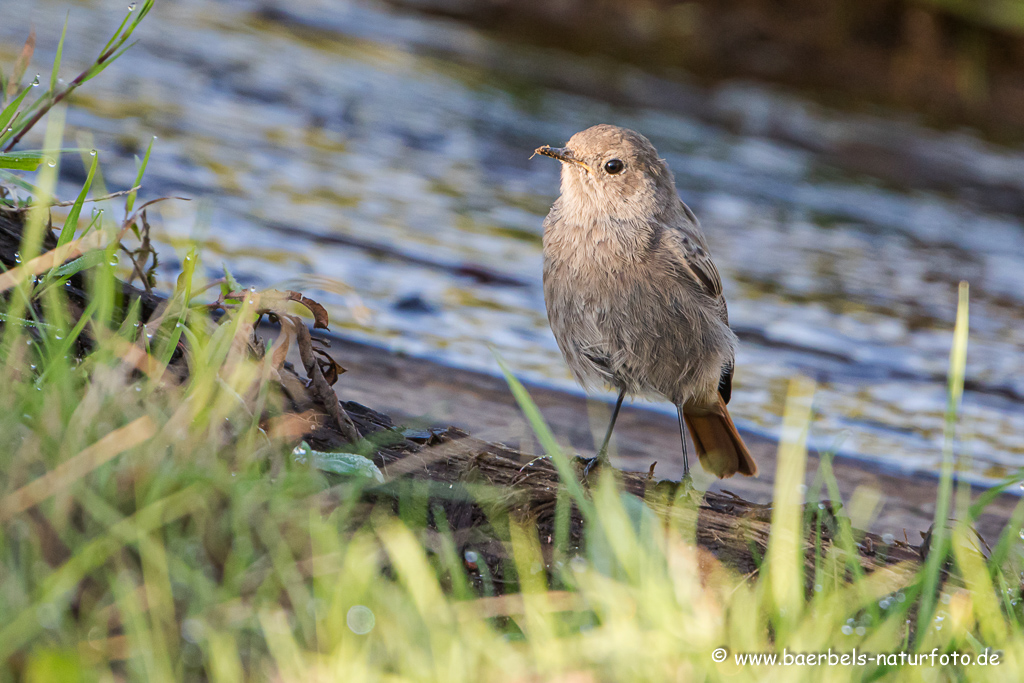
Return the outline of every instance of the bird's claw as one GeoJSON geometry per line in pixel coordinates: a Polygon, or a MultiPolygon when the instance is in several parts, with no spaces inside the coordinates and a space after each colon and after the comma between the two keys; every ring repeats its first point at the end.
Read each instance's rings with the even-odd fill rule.
{"type": "Polygon", "coordinates": [[[584,467],[582,479],[585,481],[588,479],[589,475],[593,469],[608,462],[607,457],[604,453],[601,453],[596,456],[588,459],[583,459],[586,463],[584,467]]]}

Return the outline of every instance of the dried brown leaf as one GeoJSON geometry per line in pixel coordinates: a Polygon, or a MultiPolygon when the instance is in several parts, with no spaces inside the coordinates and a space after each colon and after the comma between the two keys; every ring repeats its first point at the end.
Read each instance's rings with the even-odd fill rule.
{"type": "Polygon", "coordinates": [[[337,425],[341,433],[348,441],[353,443],[359,439],[358,431],[348,414],[341,407],[337,396],[326,379],[317,361],[313,349],[310,332],[305,325],[298,325],[297,330],[297,343],[302,363],[310,380],[308,390],[311,396],[321,404],[337,425]]]}
{"type": "Polygon", "coordinates": [[[327,329],[329,322],[329,318],[325,308],[317,302],[305,296],[299,292],[291,290],[287,290],[280,293],[289,300],[296,302],[304,306],[313,314],[314,320],[314,328],[327,329]]]}
{"type": "Polygon", "coordinates": [[[328,329],[329,319],[326,309],[319,303],[307,297],[300,295],[299,303],[306,307],[314,315],[314,327],[321,329],[328,329]]]}
{"type": "MultiPolygon", "coordinates": [[[[342,366],[331,356],[324,350],[315,346],[311,349],[317,357],[318,362],[326,380],[332,386],[336,383],[340,375],[348,371],[342,366]]],[[[319,340],[313,339],[314,343],[319,340]]]]}
{"type": "MultiPolygon", "coordinates": [[[[290,302],[296,302],[308,309],[314,317],[314,328],[328,329],[329,317],[325,309],[322,305],[298,292],[290,290],[275,290],[269,289],[260,292],[262,305],[261,312],[274,314],[279,316],[288,315],[286,304],[290,302]]],[[[241,299],[250,293],[244,292],[231,292],[222,298],[226,299],[241,299]]]]}
{"type": "Polygon", "coordinates": [[[283,367],[292,341],[296,335],[296,324],[303,324],[292,316],[278,314],[278,318],[280,322],[281,330],[274,344],[272,358],[271,362],[274,369],[280,372],[283,367]]]}

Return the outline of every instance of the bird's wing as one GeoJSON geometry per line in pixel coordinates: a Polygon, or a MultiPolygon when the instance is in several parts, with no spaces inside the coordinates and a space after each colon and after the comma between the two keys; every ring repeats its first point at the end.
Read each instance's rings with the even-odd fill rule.
{"type": "MultiPolygon", "coordinates": [[[[705,294],[715,300],[720,318],[728,326],[728,311],[722,288],[721,278],[717,268],[712,260],[700,230],[698,220],[686,204],[681,202],[684,212],[695,230],[681,228],[672,231],[673,237],[672,241],[684,273],[699,285],[705,294]]],[[[730,361],[723,369],[718,390],[726,404],[731,397],[731,392],[734,362],[730,361]]]]}
{"type": "Polygon", "coordinates": [[[725,308],[720,275],[709,254],[696,217],[690,209],[680,201],[683,210],[691,225],[678,227],[668,231],[671,235],[669,242],[676,253],[681,270],[698,284],[708,296],[720,300],[723,313],[725,308]]]}

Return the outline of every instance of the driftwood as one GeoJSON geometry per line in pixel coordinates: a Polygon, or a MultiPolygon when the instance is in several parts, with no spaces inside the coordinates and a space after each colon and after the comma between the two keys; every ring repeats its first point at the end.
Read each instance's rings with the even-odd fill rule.
{"type": "MultiPolygon", "coordinates": [[[[384,474],[387,483],[363,491],[368,504],[395,504],[408,480],[422,482],[434,523],[440,510],[471,570],[479,569],[472,552],[488,567],[490,580],[501,590],[504,555],[503,532],[492,523],[498,517],[509,516],[535,524],[546,559],[552,558],[557,500],[562,486],[551,460],[478,439],[454,427],[415,431],[398,429],[390,418],[355,402],[339,402],[330,385],[337,379],[337,364],[327,364],[327,373],[313,356],[310,333],[300,322],[296,337],[306,377],[302,377],[290,363],[284,363],[278,377],[287,408],[296,414],[320,416],[301,423],[312,425],[303,436],[315,450],[351,450],[355,436],[375,445],[372,458],[384,474]]],[[[682,515],[695,528],[697,544],[725,564],[746,575],[755,573],[768,545],[772,507],[752,503],[734,495],[710,492],[701,494],[671,481],[656,482],[640,473],[615,472],[625,492],[645,499],[657,511],[682,515]]],[[[869,573],[898,563],[919,561],[921,549],[900,541],[886,542],[876,534],[855,531],[854,536],[861,566],[869,573]]],[[[0,260],[9,268],[16,266],[21,233],[21,216],[0,210],[0,260]]],[[[821,521],[819,538],[805,538],[808,569],[813,569],[815,544],[826,553],[833,544],[836,511],[826,503],[814,512],[821,521]]],[[[122,283],[122,316],[136,299],[140,301],[144,320],[161,310],[167,299],[122,283]]],[[[585,539],[584,523],[575,507],[570,516],[568,545],[571,552],[581,549],[585,539]]],[[[77,275],[66,290],[72,307],[84,308],[86,292],[77,275]]],[[[250,345],[254,353],[260,353],[264,345],[254,332],[250,345]]],[[[47,230],[43,250],[55,247],[53,235],[47,230]]],[[[328,499],[342,489],[331,489],[324,502],[327,507],[337,502],[328,499]]],[[[576,462],[577,476],[582,476],[582,463],[576,462]]],[[[187,371],[180,362],[178,372],[187,371]]]]}
{"type": "MultiPolygon", "coordinates": [[[[546,559],[552,557],[557,495],[561,487],[558,473],[550,460],[476,438],[454,427],[413,431],[397,429],[388,417],[351,401],[342,403],[365,438],[385,444],[377,448],[373,458],[389,483],[370,492],[375,501],[402,494],[398,482],[408,478],[434,484],[426,489],[432,504],[442,509],[461,553],[472,551],[486,559],[492,575],[500,576],[504,550],[489,525],[490,505],[500,505],[504,513],[535,525],[546,559]],[[481,501],[479,491],[488,492],[481,501]]],[[[772,506],[752,503],[732,494],[711,492],[700,493],[671,481],[656,482],[643,473],[614,471],[625,492],[647,500],[655,512],[664,512],[670,507],[695,527],[697,544],[726,565],[743,574],[756,574],[760,558],[764,556],[771,527],[772,506]]],[[[860,565],[867,572],[907,562],[915,564],[921,560],[919,548],[898,540],[887,543],[880,535],[854,530],[860,565]]],[[[810,512],[821,515],[820,536],[805,538],[807,576],[813,576],[815,543],[820,542],[819,553],[830,550],[837,527],[836,512],[828,502],[810,512]]],[[[583,521],[574,507],[570,522],[569,550],[578,550],[584,542],[583,521]]],[[[312,446],[325,450],[344,446],[322,431],[310,435],[312,446]]],[[[577,476],[583,476],[583,460],[575,461],[577,476]]]]}

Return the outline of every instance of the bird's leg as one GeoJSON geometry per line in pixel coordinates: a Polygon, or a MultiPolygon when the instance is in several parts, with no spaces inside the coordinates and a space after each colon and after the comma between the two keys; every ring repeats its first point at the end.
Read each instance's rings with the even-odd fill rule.
{"type": "Polygon", "coordinates": [[[684,465],[684,470],[683,479],[685,480],[690,478],[687,450],[686,441],[686,431],[683,413],[683,407],[679,404],[677,407],[677,412],[680,436],[684,465]]]}
{"type": "Polygon", "coordinates": [[[590,459],[584,469],[584,479],[588,476],[591,470],[600,462],[607,461],[607,450],[620,409],[623,402],[626,390],[621,388],[616,403],[614,407],[604,440],[600,449],[595,457],[590,459]]]}

